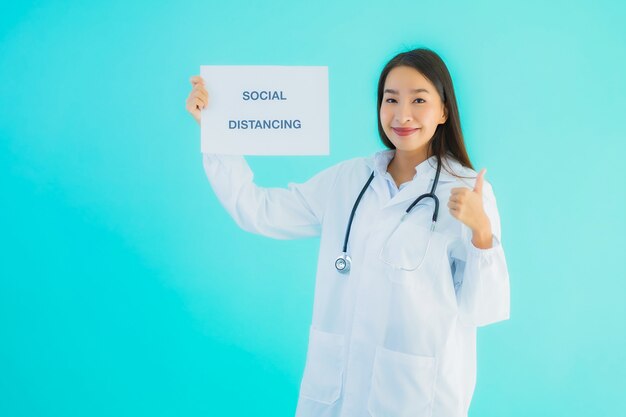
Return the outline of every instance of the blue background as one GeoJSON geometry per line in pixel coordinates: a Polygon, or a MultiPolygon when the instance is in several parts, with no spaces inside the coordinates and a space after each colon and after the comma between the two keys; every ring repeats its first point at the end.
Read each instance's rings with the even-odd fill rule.
{"type": "Polygon", "coordinates": [[[498,200],[511,283],[511,320],[479,329],[477,385],[470,416],[614,416],[626,410],[625,252],[624,98],[626,94],[626,3],[619,1],[429,2],[285,1],[255,2],[230,1],[160,2],[111,0],[92,4],[76,1],[22,1],[3,4],[0,20],[0,416],[292,416],[304,365],[319,240],[278,241],[241,232],[219,204],[204,175],[199,148],[199,126],[185,110],[190,76],[198,74],[200,65],[325,65],[329,66],[331,155],[327,157],[247,157],[259,186],[284,186],[291,181],[303,181],[324,168],[348,158],[366,156],[382,148],[376,132],[375,84],[384,63],[399,51],[424,46],[436,50],[448,64],[455,86],[469,153],[477,170],[486,166],[498,200]]]}

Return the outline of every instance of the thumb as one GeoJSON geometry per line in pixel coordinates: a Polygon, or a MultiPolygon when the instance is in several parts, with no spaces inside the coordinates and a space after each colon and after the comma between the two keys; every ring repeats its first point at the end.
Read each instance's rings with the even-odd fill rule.
{"type": "Polygon", "coordinates": [[[482,194],[482,190],[484,182],[484,176],[486,173],[486,168],[483,168],[479,173],[476,179],[475,188],[474,186],[474,191],[480,194],[482,194]]]}

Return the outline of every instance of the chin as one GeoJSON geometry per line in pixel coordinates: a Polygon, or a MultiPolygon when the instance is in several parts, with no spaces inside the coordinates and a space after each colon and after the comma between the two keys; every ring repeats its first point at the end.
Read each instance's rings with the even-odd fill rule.
{"type": "Polygon", "coordinates": [[[420,144],[401,142],[393,142],[392,140],[392,142],[396,148],[396,150],[399,150],[409,152],[416,151],[422,148],[427,144],[420,144]]]}

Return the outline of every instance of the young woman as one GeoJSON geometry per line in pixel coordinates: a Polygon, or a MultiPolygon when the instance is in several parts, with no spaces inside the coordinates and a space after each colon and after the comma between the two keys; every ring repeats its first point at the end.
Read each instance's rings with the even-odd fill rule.
{"type": "MultiPolygon", "coordinates": [[[[485,170],[476,175],[466,152],[451,76],[440,56],[428,49],[415,49],[395,56],[382,70],[378,85],[378,131],[386,149],[370,157],[350,159],[324,170],[302,184],[289,183],[287,188],[262,188],[254,184],[251,170],[242,156],[203,154],[205,172],[220,202],[243,230],[279,239],[320,236],[321,241],[307,356],[296,412],[296,416],[424,416],[447,417],[466,416],[474,389],[476,370],[476,328],[509,318],[509,278],[501,240],[499,216],[492,187],[484,178],[485,170]]],[[[199,123],[201,113],[210,101],[201,77],[191,77],[193,88],[187,101],[187,109],[199,123]]]]}

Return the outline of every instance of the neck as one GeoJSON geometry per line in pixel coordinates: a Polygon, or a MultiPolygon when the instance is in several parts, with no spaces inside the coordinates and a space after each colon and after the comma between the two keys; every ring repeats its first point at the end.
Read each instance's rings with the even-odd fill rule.
{"type": "Polygon", "coordinates": [[[409,152],[396,149],[394,156],[388,166],[387,170],[392,176],[398,187],[403,183],[411,180],[415,174],[415,167],[426,160],[428,156],[427,157],[426,149],[413,151],[409,152]]]}
{"type": "Polygon", "coordinates": [[[415,167],[426,160],[430,155],[427,154],[427,149],[424,148],[413,151],[405,151],[396,149],[394,156],[390,162],[389,167],[397,172],[409,174],[415,172],[415,167]]]}

